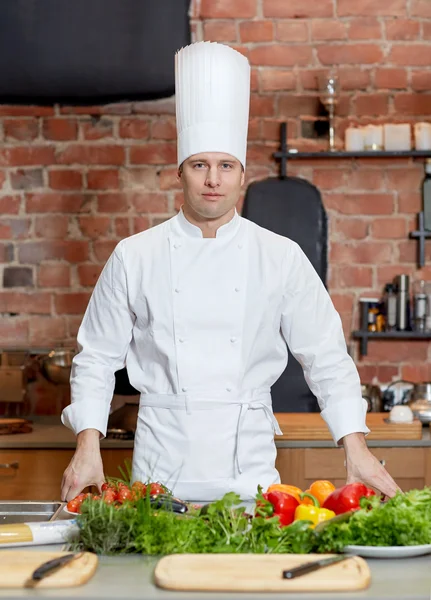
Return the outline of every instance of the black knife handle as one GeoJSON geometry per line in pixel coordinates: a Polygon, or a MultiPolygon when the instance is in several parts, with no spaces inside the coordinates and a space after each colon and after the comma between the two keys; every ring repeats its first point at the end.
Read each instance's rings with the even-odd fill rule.
{"type": "Polygon", "coordinates": [[[292,569],[286,570],[283,571],[283,579],[292,579],[296,577],[304,575],[314,571],[320,568],[321,566],[320,562],[310,563],[310,562],[303,565],[296,567],[292,569]]]}
{"type": "Polygon", "coordinates": [[[35,581],[39,581],[56,569],[63,566],[69,562],[77,556],[74,552],[51,560],[44,563],[33,572],[31,579],[35,581]]]}

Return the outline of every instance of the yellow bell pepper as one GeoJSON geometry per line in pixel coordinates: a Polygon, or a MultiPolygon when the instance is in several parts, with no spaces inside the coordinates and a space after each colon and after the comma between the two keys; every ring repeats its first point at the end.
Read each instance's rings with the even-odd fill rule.
{"type": "Polygon", "coordinates": [[[312,522],[311,528],[314,528],[317,524],[335,517],[335,512],[327,509],[321,508],[318,500],[312,495],[306,492],[300,495],[302,503],[306,499],[312,502],[312,505],[301,503],[295,510],[294,520],[307,520],[312,522]]]}

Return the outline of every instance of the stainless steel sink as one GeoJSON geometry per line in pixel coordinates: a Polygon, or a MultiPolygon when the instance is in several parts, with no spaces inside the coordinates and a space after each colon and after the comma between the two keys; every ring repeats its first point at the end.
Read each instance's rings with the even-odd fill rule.
{"type": "Polygon", "coordinates": [[[48,502],[26,501],[18,501],[14,502],[8,501],[0,501],[0,524],[21,523],[25,522],[46,521],[52,520],[57,517],[57,512],[62,506],[62,502],[48,502]]]}

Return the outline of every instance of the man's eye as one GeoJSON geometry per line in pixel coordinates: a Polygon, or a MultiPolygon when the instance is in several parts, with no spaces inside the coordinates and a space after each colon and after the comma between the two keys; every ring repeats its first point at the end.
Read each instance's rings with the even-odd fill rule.
{"type": "Polygon", "coordinates": [[[194,167],[196,168],[200,168],[205,166],[204,163],[195,163],[194,167]]]}
{"type": "Polygon", "coordinates": [[[222,166],[224,169],[231,169],[232,167],[233,166],[229,163],[223,163],[222,166]]]}

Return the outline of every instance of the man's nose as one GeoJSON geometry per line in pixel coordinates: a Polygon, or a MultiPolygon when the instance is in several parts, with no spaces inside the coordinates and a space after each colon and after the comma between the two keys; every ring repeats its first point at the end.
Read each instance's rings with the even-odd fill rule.
{"type": "Polygon", "coordinates": [[[216,187],[220,185],[220,175],[218,170],[215,166],[214,168],[209,168],[207,173],[206,184],[210,187],[216,187]]]}

